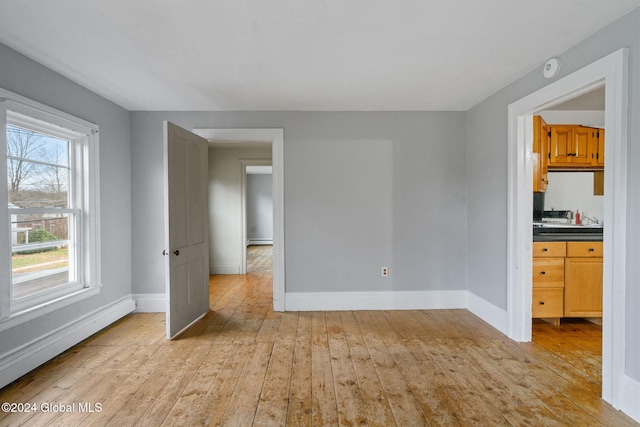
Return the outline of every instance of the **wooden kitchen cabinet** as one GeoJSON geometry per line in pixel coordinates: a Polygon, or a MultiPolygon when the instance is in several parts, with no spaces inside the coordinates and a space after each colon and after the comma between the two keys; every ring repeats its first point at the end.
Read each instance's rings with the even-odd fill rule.
{"type": "Polygon", "coordinates": [[[571,161],[573,150],[571,131],[574,126],[552,125],[549,132],[550,142],[550,154],[549,165],[551,166],[566,165],[571,166],[571,161]]]}
{"type": "Polygon", "coordinates": [[[565,260],[566,250],[566,242],[533,242],[533,248],[532,283],[532,318],[552,318],[555,325],[559,325],[560,317],[563,317],[564,309],[565,260]]]}
{"type": "Polygon", "coordinates": [[[599,164],[599,133],[600,129],[576,125],[550,125],[549,127],[549,168],[563,170],[590,168],[591,169],[602,168],[605,163],[599,164]]]}
{"type": "Polygon", "coordinates": [[[603,275],[603,253],[602,242],[567,242],[567,255],[565,262],[564,317],[602,317],[603,275]]]}
{"type": "Polygon", "coordinates": [[[539,116],[533,116],[533,123],[534,130],[533,141],[533,192],[544,192],[547,190],[548,180],[549,153],[549,136],[546,122],[539,116]]]}
{"type": "Polygon", "coordinates": [[[596,129],[596,139],[597,137],[596,149],[592,154],[592,165],[604,169],[605,150],[604,152],[605,129],[596,129]]]}
{"type": "Polygon", "coordinates": [[[551,318],[554,324],[558,325],[561,317],[602,317],[603,247],[601,242],[533,242],[532,284],[532,318],[551,318]]]}

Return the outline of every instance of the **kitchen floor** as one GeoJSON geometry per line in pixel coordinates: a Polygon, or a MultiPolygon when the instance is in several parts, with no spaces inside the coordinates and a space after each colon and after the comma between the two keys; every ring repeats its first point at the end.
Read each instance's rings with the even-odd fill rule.
{"type": "Polygon", "coordinates": [[[562,318],[559,326],[555,326],[541,319],[532,319],[532,341],[566,363],[570,365],[593,385],[594,390],[601,390],[602,384],[602,326],[580,318],[562,318]]]}

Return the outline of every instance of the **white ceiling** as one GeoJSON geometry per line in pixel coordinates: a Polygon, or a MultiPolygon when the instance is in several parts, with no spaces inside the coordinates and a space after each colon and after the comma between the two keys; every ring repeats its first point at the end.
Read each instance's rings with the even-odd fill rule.
{"type": "Polygon", "coordinates": [[[465,110],[559,54],[639,5],[640,0],[314,0],[194,0],[186,1],[114,0],[97,1],[77,0],[0,0],[0,41],[124,107],[133,110],[465,110]]]}

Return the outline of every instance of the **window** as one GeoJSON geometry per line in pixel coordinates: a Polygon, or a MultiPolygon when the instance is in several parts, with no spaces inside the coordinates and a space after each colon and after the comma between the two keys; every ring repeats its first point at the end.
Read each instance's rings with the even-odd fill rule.
{"type": "Polygon", "coordinates": [[[2,225],[0,232],[0,319],[10,318],[39,308],[64,305],[64,301],[99,285],[97,156],[98,152],[97,126],[0,89],[1,103],[0,172],[0,200],[2,225]]]}

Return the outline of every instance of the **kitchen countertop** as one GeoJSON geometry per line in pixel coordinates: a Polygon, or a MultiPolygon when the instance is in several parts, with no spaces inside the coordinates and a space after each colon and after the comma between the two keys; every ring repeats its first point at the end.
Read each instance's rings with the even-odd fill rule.
{"type": "Polygon", "coordinates": [[[533,230],[533,242],[546,241],[603,241],[603,227],[600,225],[578,225],[564,224],[542,223],[534,223],[533,230]]]}

